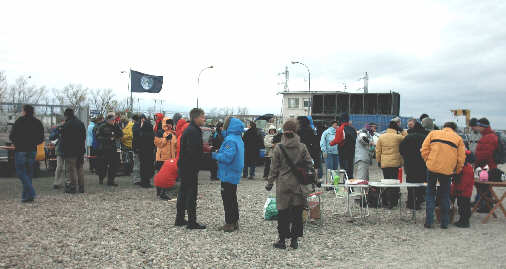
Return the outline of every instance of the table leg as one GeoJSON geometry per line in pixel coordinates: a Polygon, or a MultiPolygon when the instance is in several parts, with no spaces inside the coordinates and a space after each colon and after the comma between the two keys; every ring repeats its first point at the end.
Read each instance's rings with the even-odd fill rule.
{"type": "Polygon", "coordinates": [[[495,192],[494,192],[492,187],[490,187],[490,190],[492,195],[496,200],[497,201],[498,201],[495,206],[496,208],[498,204],[499,208],[500,207],[505,217],[506,217],[506,211],[503,206],[502,203],[503,200],[506,194],[506,191],[501,198],[502,199],[499,199],[495,192]]]}
{"type": "Polygon", "coordinates": [[[503,194],[500,200],[492,191],[493,196],[494,196],[498,201],[487,216],[483,219],[482,223],[484,224],[487,223],[490,216],[493,215],[495,210],[500,207],[502,210],[504,215],[506,216],[506,214],[502,205],[502,203],[505,197],[506,197],[506,193],[503,193],[503,194]]]}

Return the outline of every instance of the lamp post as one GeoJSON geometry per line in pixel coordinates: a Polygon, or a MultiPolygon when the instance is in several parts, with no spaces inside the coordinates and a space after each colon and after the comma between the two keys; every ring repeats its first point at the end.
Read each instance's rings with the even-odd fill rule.
{"type": "Polygon", "coordinates": [[[311,115],[312,100],[311,91],[311,75],[310,70],[307,65],[301,62],[295,61],[290,62],[293,64],[298,64],[302,65],[307,69],[308,75],[308,86],[309,98],[309,102],[308,115],[311,115]]]}
{"type": "MultiPolygon", "coordinates": [[[[212,65],[207,67],[206,67],[201,70],[198,75],[197,82],[197,86],[198,90],[200,86],[200,77],[203,71],[205,71],[205,70],[214,68],[214,66],[212,65]]],[[[197,108],[199,108],[199,104],[198,93],[197,94],[197,108]]]]}
{"type": "MultiPolygon", "coordinates": [[[[128,87],[127,90],[129,90],[131,92],[130,101],[130,112],[133,113],[133,95],[131,90],[130,89],[130,72],[129,74],[129,78],[127,86],[128,87]]],[[[127,71],[121,71],[121,74],[123,74],[127,73],[127,71]]]]}

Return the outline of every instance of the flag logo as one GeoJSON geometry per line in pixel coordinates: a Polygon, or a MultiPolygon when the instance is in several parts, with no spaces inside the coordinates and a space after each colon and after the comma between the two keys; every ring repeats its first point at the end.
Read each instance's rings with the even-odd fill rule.
{"type": "Polygon", "coordinates": [[[148,90],[152,88],[153,84],[153,79],[151,77],[143,76],[142,75],[141,82],[140,80],[141,84],[141,85],[143,89],[148,90]]]}

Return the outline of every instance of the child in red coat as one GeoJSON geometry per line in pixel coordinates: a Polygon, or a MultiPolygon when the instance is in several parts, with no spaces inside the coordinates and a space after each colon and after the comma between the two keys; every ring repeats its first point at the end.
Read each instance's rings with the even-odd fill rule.
{"type": "Polygon", "coordinates": [[[469,220],[471,213],[471,208],[470,197],[471,199],[474,183],[474,171],[470,161],[470,151],[466,151],[467,158],[463,169],[460,175],[455,178],[455,182],[452,186],[452,197],[457,198],[458,210],[460,217],[459,221],[455,223],[456,226],[462,228],[470,228],[469,220]]]}

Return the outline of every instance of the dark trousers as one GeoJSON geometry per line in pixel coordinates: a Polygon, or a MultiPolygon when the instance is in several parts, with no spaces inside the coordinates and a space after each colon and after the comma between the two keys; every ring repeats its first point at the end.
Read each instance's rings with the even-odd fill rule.
{"type": "Polygon", "coordinates": [[[278,217],[278,231],[280,239],[303,237],[303,223],[302,218],[303,206],[295,206],[297,207],[292,207],[283,210],[279,210],[278,217]]]}
{"type": "Polygon", "coordinates": [[[154,163],[152,154],[150,153],[145,154],[141,153],[139,156],[140,162],[140,171],[141,183],[142,185],[146,185],[150,184],[150,180],[153,175],[154,171],[154,163]]]}
{"type": "Polygon", "coordinates": [[[213,160],[212,161],[210,169],[211,175],[211,179],[217,179],[217,174],[218,166],[217,161],[213,160]]]}
{"type": "Polygon", "coordinates": [[[265,178],[269,176],[270,170],[271,158],[269,157],[265,157],[264,170],[263,177],[265,178]]]}
{"type": "Polygon", "coordinates": [[[89,147],[89,155],[94,157],[89,158],[89,161],[90,171],[95,171],[96,169],[96,157],[97,153],[95,149],[93,147],[89,147]]]}
{"type": "Polygon", "coordinates": [[[237,185],[226,182],[221,182],[221,194],[223,202],[225,215],[225,220],[226,224],[233,224],[239,221],[239,211],[237,199],[237,185]]]}
{"type": "Polygon", "coordinates": [[[418,207],[419,207],[421,203],[423,203],[425,195],[425,187],[414,187],[412,188],[408,188],[408,192],[407,205],[409,208],[418,207]]]}
{"type": "Polygon", "coordinates": [[[177,209],[176,221],[180,221],[184,220],[186,211],[188,215],[188,224],[195,224],[197,220],[196,213],[196,204],[198,189],[198,172],[191,175],[181,175],[181,183],[179,191],[176,205],[177,209]]]}
{"type": "Polygon", "coordinates": [[[468,223],[471,215],[471,198],[469,197],[465,197],[459,196],[457,197],[458,211],[460,216],[460,220],[466,223],[468,223]]]}
{"type": "Polygon", "coordinates": [[[107,174],[108,179],[108,183],[114,183],[114,181],[119,164],[119,154],[115,151],[107,151],[109,152],[104,152],[100,154],[97,158],[96,167],[98,171],[99,179],[102,181],[106,176],[107,174]]]}
{"type": "Polygon", "coordinates": [[[345,170],[347,174],[349,179],[352,179],[353,177],[354,163],[354,156],[344,156],[344,157],[339,159],[340,165],[342,167],[340,168],[345,170]]]}
{"type": "MultiPolygon", "coordinates": [[[[387,205],[392,205],[394,206],[398,204],[398,200],[400,195],[400,191],[399,188],[386,188],[383,193],[384,197],[383,198],[383,203],[387,205]]],[[[397,179],[398,175],[399,168],[395,167],[390,167],[386,168],[382,168],[384,178],[387,179],[397,179]]]]}

